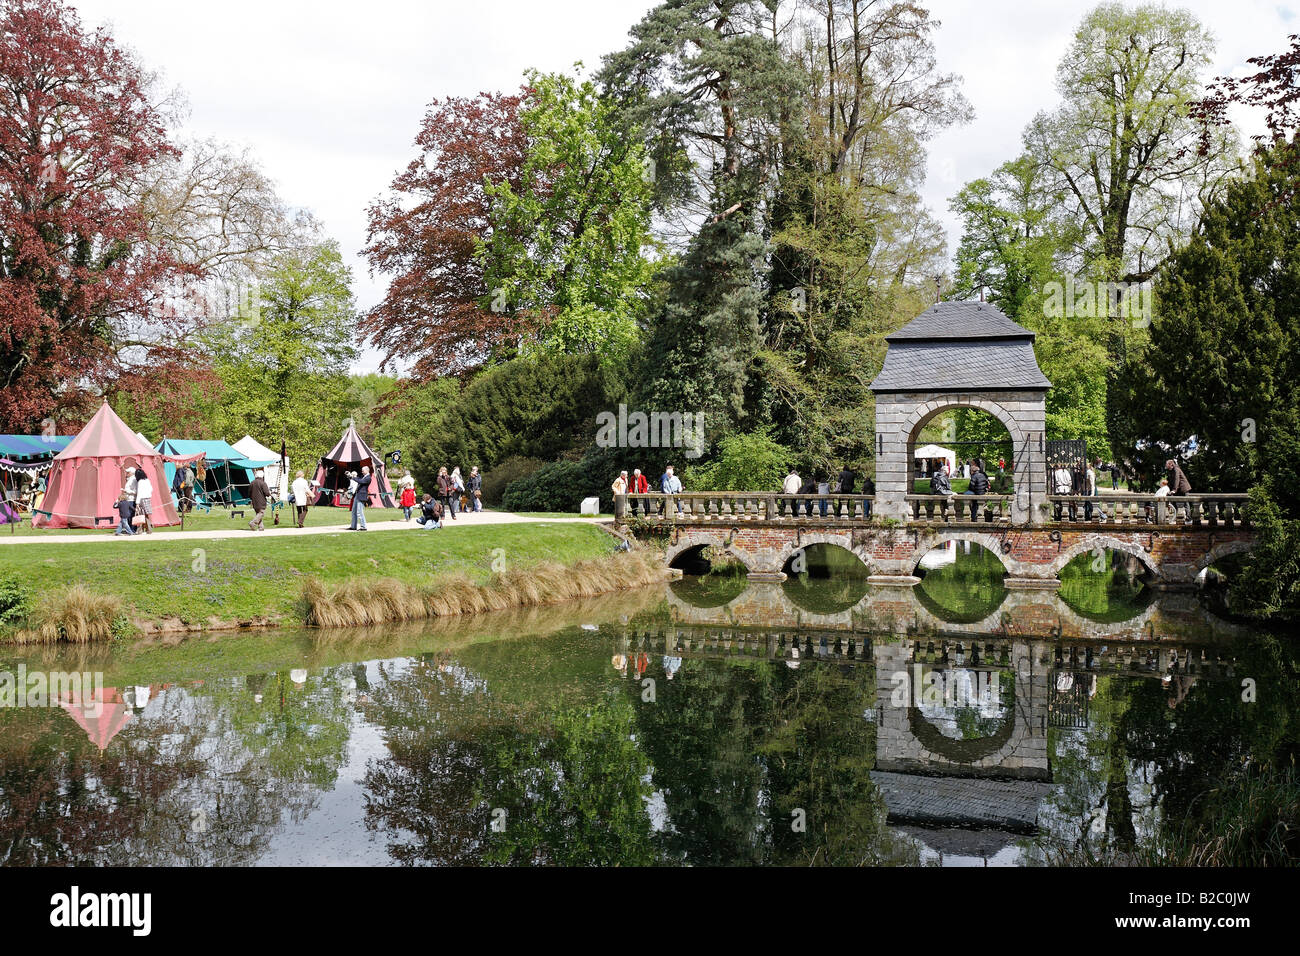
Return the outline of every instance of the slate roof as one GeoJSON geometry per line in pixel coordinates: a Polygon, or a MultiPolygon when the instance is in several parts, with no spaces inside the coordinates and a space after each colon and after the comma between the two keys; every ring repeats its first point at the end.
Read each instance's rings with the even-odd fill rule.
{"type": "Polygon", "coordinates": [[[888,342],[915,340],[1014,338],[1025,337],[1032,341],[1036,334],[1015,323],[992,304],[975,302],[941,302],[934,305],[897,332],[886,337],[888,342]]]}
{"type": "Polygon", "coordinates": [[[869,386],[875,392],[918,391],[1046,390],[1052,386],[1038,367],[1033,349],[1034,333],[1015,323],[993,306],[985,303],[938,303],[886,339],[890,343],[881,372],[869,386]]]}

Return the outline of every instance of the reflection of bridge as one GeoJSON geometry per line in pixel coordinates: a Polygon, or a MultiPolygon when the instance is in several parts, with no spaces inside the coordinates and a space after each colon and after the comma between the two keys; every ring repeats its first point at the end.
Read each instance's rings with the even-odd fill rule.
{"type": "Polygon", "coordinates": [[[1101,677],[1118,676],[1160,679],[1167,674],[1213,679],[1231,677],[1236,663],[1214,646],[1188,642],[1115,644],[1084,640],[1067,644],[987,634],[965,639],[873,639],[867,635],[778,625],[755,628],[648,623],[624,628],[618,641],[616,658],[648,660],[650,654],[680,659],[783,660],[789,667],[864,666],[873,668],[872,701],[865,716],[876,728],[876,759],[872,776],[895,820],[928,825],[992,827],[1011,832],[1033,831],[1052,773],[1048,736],[1050,729],[1087,727],[1087,705],[1101,677]]]}
{"type": "Polygon", "coordinates": [[[744,564],[752,577],[781,579],[792,555],[811,544],[833,544],[859,557],[870,573],[900,583],[915,583],[915,568],[927,551],[952,539],[977,542],[995,554],[1007,570],[1009,585],[1052,586],[1064,565],[1081,554],[1112,550],[1132,555],[1146,567],[1157,586],[1188,586],[1202,568],[1223,556],[1250,548],[1252,538],[1239,512],[1246,495],[1228,494],[1165,497],[1130,495],[1049,495],[1045,397],[1051,385],[1038,368],[1033,350],[1034,334],[986,303],[940,302],[891,336],[881,372],[870,385],[876,396],[875,495],[788,495],[729,491],[673,495],[622,495],[615,501],[615,520],[640,535],[669,534],[669,561],[692,549],[709,546],[744,564]],[[960,408],[989,415],[1006,430],[1011,450],[1008,472],[995,484],[1000,494],[944,496],[916,493],[912,456],[923,431],[940,416],[960,408]]]}
{"type": "Polygon", "coordinates": [[[775,582],[751,581],[744,591],[726,603],[711,608],[692,605],[670,586],[667,599],[674,624],[706,627],[815,629],[836,635],[848,633],[874,633],[1051,639],[1059,641],[1094,641],[1125,642],[1176,639],[1203,642],[1236,636],[1241,629],[1215,618],[1191,595],[1166,595],[1146,606],[1137,616],[1123,622],[1098,622],[1076,612],[1055,592],[1039,590],[1008,590],[996,610],[977,622],[951,622],[941,618],[942,610],[914,589],[870,588],[851,608],[830,612],[801,608],[785,586],[775,582]]]}

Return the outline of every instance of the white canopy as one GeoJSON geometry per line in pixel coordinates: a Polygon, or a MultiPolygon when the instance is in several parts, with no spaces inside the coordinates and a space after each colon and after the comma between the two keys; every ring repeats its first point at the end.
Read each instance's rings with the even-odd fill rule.
{"type": "Polygon", "coordinates": [[[912,456],[913,460],[934,459],[941,459],[947,461],[950,473],[955,473],[957,457],[955,451],[932,444],[928,444],[914,449],[912,456]]]}
{"type": "Polygon", "coordinates": [[[249,435],[245,435],[242,439],[233,443],[233,447],[248,459],[255,461],[273,460],[274,464],[267,466],[264,470],[266,483],[282,498],[288,495],[289,477],[291,473],[289,459],[285,458],[286,473],[281,476],[279,461],[280,455],[279,451],[268,448],[249,435]]]}

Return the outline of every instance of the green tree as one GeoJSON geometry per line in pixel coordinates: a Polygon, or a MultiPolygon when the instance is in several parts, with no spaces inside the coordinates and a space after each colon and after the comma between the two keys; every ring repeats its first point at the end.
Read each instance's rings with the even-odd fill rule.
{"type": "Polygon", "coordinates": [[[312,462],[333,445],[354,407],[347,370],[357,356],[355,327],[356,311],[350,289],[351,274],[333,240],[293,249],[276,257],[261,283],[258,296],[241,310],[234,320],[211,331],[203,344],[226,389],[212,422],[210,436],[232,440],[248,432],[270,445],[283,434],[292,461],[312,462]]]}
{"type": "Polygon", "coordinates": [[[527,141],[526,156],[517,187],[507,179],[485,187],[493,202],[494,227],[489,237],[478,241],[493,310],[504,308],[530,317],[537,332],[523,343],[548,351],[599,354],[611,359],[625,357],[638,337],[640,318],[654,265],[649,258],[651,178],[639,142],[624,126],[609,99],[599,96],[594,84],[563,75],[528,72],[527,92],[520,119],[527,141]]]}

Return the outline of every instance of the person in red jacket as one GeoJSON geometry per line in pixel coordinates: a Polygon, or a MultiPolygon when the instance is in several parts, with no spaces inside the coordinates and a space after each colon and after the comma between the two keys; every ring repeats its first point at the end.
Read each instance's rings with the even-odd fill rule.
{"type": "MultiPolygon", "coordinates": [[[[629,482],[628,493],[633,494],[645,494],[649,492],[649,484],[647,479],[640,469],[634,469],[633,475],[629,482]]],[[[636,513],[636,505],[634,501],[633,506],[633,513],[636,513]]],[[[645,513],[648,513],[648,506],[644,506],[645,513]]]]}

